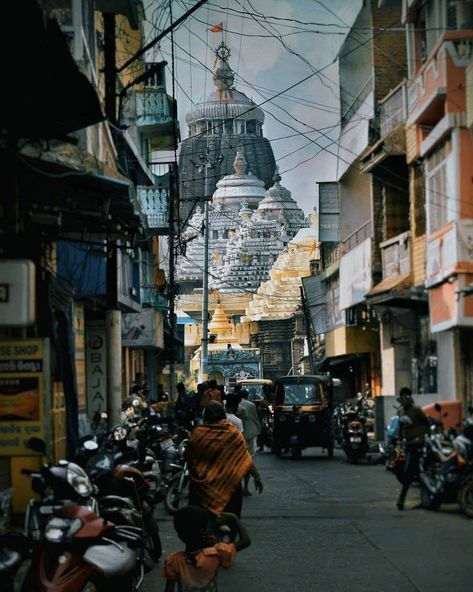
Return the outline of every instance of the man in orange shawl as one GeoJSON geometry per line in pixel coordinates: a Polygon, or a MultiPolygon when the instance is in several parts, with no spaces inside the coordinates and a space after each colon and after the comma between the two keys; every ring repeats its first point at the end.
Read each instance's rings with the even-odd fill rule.
{"type": "Polygon", "coordinates": [[[256,489],[261,493],[263,489],[263,484],[260,476],[248,451],[244,437],[227,419],[223,405],[212,400],[206,407],[204,417],[204,424],[195,427],[186,447],[186,458],[189,464],[191,482],[190,487],[190,503],[204,508],[215,514],[219,514],[224,511],[233,513],[240,517],[242,502],[242,480],[248,473],[254,476],[256,489]]]}

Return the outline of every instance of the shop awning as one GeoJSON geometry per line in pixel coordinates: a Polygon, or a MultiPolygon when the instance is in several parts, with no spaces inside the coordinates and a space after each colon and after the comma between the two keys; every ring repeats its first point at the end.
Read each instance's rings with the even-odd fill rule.
{"type": "Polygon", "coordinates": [[[380,305],[404,308],[411,308],[422,309],[427,306],[427,298],[419,295],[419,292],[412,289],[412,277],[410,273],[387,278],[377,284],[367,293],[366,298],[367,303],[371,305],[380,305]]]}
{"type": "Polygon", "coordinates": [[[139,208],[134,202],[131,194],[129,182],[95,172],[89,172],[68,166],[39,159],[20,156],[18,160],[19,171],[21,203],[32,223],[41,225],[51,223],[50,231],[58,237],[83,239],[87,235],[122,238],[142,231],[143,221],[139,208]]]}

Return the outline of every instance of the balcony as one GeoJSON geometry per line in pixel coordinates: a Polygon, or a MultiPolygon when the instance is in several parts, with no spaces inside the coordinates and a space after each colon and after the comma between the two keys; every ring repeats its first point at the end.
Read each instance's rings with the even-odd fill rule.
{"type": "Polygon", "coordinates": [[[176,149],[178,141],[180,137],[179,124],[174,118],[174,114],[175,110],[172,98],[166,94],[165,89],[159,88],[146,87],[142,90],[135,91],[136,101],[136,125],[141,135],[149,140],[150,146],[150,150],[155,151],[176,149]],[[173,132],[176,125],[176,133],[173,132]]]}
{"type": "Polygon", "coordinates": [[[166,235],[169,231],[169,223],[168,219],[169,213],[169,191],[168,187],[158,186],[138,186],[137,191],[138,199],[147,219],[149,228],[152,233],[156,235],[166,235]]]}
{"type": "Polygon", "coordinates": [[[444,33],[429,55],[426,61],[413,81],[409,84],[409,121],[418,125],[433,126],[447,113],[464,111],[463,100],[459,90],[464,83],[465,69],[470,62],[473,52],[473,31],[449,31],[444,33]]]}
{"type": "Polygon", "coordinates": [[[164,295],[158,292],[158,286],[147,286],[142,288],[142,303],[143,307],[150,307],[162,312],[166,312],[168,309],[168,303],[164,295]]]}
{"type": "Polygon", "coordinates": [[[380,133],[382,138],[386,136],[400,125],[406,121],[407,117],[407,107],[408,101],[406,84],[404,81],[399,85],[388,95],[380,102],[379,109],[380,133]]]}
{"type": "Polygon", "coordinates": [[[472,254],[473,246],[473,219],[460,219],[448,223],[444,228],[430,237],[427,242],[426,259],[426,287],[430,288],[457,274],[467,273],[471,274],[473,271],[473,259],[472,254]]]}
{"type": "Polygon", "coordinates": [[[409,275],[411,271],[410,246],[410,232],[405,232],[380,244],[382,261],[382,267],[383,279],[387,279],[396,277],[409,275]]]}
{"type": "Polygon", "coordinates": [[[367,239],[372,237],[373,233],[371,220],[370,219],[349,235],[342,241],[341,252],[342,255],[347,253],[363,242],[367,239]]]}

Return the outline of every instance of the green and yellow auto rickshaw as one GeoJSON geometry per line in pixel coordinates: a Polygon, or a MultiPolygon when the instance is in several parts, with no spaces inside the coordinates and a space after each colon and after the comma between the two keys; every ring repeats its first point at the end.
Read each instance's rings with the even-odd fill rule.
{"type": "Polygon", "coordinates": [[[339,381],[328,375],[301,375],[279,377],[275,382],[274,399],[274,422],[272,446],[272,452],[279,456],[284,451],[290,451],[294,459],[300,458],[303,449],[310,447],[321,447],[327,451],[329,457],[333,457],[334,443],[332,424],[333,400],[333,392],[339,381]]]}

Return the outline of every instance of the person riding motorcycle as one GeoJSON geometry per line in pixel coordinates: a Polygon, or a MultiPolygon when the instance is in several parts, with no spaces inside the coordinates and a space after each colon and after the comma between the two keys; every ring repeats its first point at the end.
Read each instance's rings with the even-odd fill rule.
{"type": "Polygon", "coordinates": [[[399,510],[403,510],[406,496],[410,486],[419,470],[419,461],[424,441],[425,434],[428,426],[428,419],[420,407],[414,405],[411,388],[404,387],[400,389],[398,400],[401,405],[399,412],[400,418],[400,435],[405,441],[405,459],[404,472],[402,478],[402,489],[396,505],[399,510]]]}

